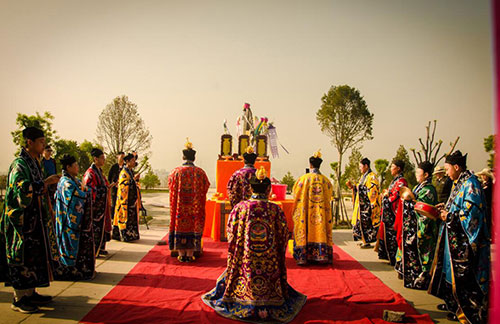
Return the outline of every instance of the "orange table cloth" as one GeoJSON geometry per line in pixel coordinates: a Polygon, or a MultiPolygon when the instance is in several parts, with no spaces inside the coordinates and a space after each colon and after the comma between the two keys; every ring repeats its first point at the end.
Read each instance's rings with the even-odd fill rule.
{"type": "MultiPolygon", "coordinates": [[[[216,167],[216,187],[217,193],[223,194],[218,199],[227,199],[227,185],[230,178],[234,172],[244,167],[244,163],[243,160],[218,160],[216,167]]],[[[270,161],[256,161],[255,166],[258,170],[262,165],[266,170],[267,176],[270,177],[271,165],[270,161]]]]}
{"type": "MultiPolygon", "coordinates": [[[[206,216],[203,236],[212,238],[215,241],[225,241],[226,231],[227,219],[231,210],[230,204],[228,200],[206,200],[206,216]]],[[[281,207],[284,212],[286,219],[289,231],[293,233],[293,211],[294,201],[290,199],[289,200],[277,201],[272,201],[281,207]]]]}

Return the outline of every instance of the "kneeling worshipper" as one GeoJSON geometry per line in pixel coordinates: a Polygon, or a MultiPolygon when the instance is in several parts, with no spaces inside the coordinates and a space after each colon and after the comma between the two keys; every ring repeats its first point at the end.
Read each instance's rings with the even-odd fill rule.
{"type": "Polygon", "coordinates": [[[322,162],[320,150],[309,158],[311,172],[301,176],[294,185],[293,189],[294,203],[293,219],[294,223],[294,241],[293,255],[298,265],[304,265],[309,262],[318,263],[327,263],[331,264],[333,260],[333,251],[332,230],[333,226],[331,208],[331,202],[333,190],[332,185],[328,178],[320,173],[319,169],[322,162]]]}
{"type": "Polygon", "coordinates": [[[427,290],[430,280],[430,273],[435,251],[438,232],[439,220],[430,218],[421,214],[414,210],[416,202],[422,202],[431,206],[435,206],[438,201],[438,195],[436,190],[432,183],[433,164],[427,161],[419,163],[415,173],[418,184],[412,191],[416,201],[410,200],[404,200],[403,207],[400,211],[402,222],[402,231],[401,238],[398,242],[399,246],[396,257],[397,261],[395,268],[398,273],[403,277],[405,287],[410,288],[427,290]]]}
{"type": "Polygon", "coordinates": [[[58,184],[56,193],[55,216],[56,220],[55,227],[55,231],[60,254],[60,266],[65,269],[57,279],[64,280],[75,280],[90,279],[94,277],[95,273],[95,263],[93,225],[90,193],[85,185],[76,178],[79,171],[79,167],[78,163],[74,157],[66,154],[61,160],[63,169],[61,178],[58,184]]]}
{"type": "Polygon", "coordinates": [[[243,155],[245,166],[239,170],[235,171],[228,181],[227,190],[228,198],[231,203],[232,208],[241,201],[249,199],[251,195],[251,189],[249,181],[255,174],[256,170],[254,166],[255,161],[257,158],[257,154],[254,153],[253,147],[248,146],[246,151],[243,155]]]}
{"type": "Polygon", "coordinates": [[[34,127],[27,127],[22,132],[23,139],[25,144],[20,153],[11,164],[8,172],[4,206],[2,213],[0,225],[0,257],[0,269],[6,284],[12,286],[14,290],[14,297],[11,309],[24,313],[33,313],[39,310],[38,305],[50,303],[53,297],[40,295],[35,289],[39,287],[48,287],[52,278],[52,263],[57,261],[59,257],[56,240],[53,230],[52,218],[47,208],[47,197],[48,186],[58,183],[59,175],[52,175],[44,179],[39,160],[45,146],[45,139],[43,131],[34,127]]]}
{"type": "Polygon", "coordinates": [[[139,196],[137,183],[134,178],[133,170],[136,165],[135,158],[133,154],[130,153],[124,157],[125,164],[120,173],[119,178],[115,211],[115,216],[113,221],[113,225],[118,228],[118,231],[113,230],[113,239],[128,242],[140,239],[138,219],[140,204],[138,201],[139,196]]]}
{"type": "Polygon", "coordinates": [[[399,209],[402,208],[402,202],[400,198],[399,192],[402,187],[407,187],[408,185],[403,173],[404,172],[405,162],[401,160],[394,160],[391,165],[390,170],[392,176],[394,177],[387,190],[384,194],[382,200],[382,219],[378,235],[379,235],[379,242],[378,253],[379,259],[389,260],[391,265],[394,266],[398,247],[397,237],[402,231],[398,229],[401,225],[396,226],[396,216],[399,209]]]}
{"type": "Polygon", "coordinates": [[[243,201],[234,207],[229,217],[227,228],[228,247],[227,268],[218,279],[215,288],[201,297],[204,303],[215,310],[221,316],[235,320],[239,320],[252,323],[288,323],[296,316],[303,306],[307,297],[294,289],[288,284],[285,261],[285,256],[289,234],[285,216],[283,212],[278,205],[268,201],[271,185],[270,178],[266,178],[266,170],[262,167],[250,181],[253,192],[250,200],[243,201]]]}
{"type": "Polygon", "coordinates": [[[357,185],[352,188],[354,194],[355,200],[352,220],[351,220],[353,227],[353,237],[355,241],[362,240],[361,248],[370,248],[372,243],[376,241],[380,219],[379,182],[376,175],[370,168],[370,159],[364,158],[360,161],[359,168],[362,175],[357,185]]]}
{"type": "Polygon", "coordinates": [[[105,163],[105,156],[102,150],[98,148],[93,148],[91,151],[91,155],[93,159],[93,163],[87,170],[83,179],[86,186],[90,189],[92,202],[92,208],[93,228],[95,247],[95,256],[108,254],[105,249],[106,241],[109,241],[111,229],[111,224],[109,196],[109,185],[107,180],[103,174],[101,169],[105,163]]]}
{"type": "Polygon", "coordinates": [[[170,195],[170,213],[171,215],[169,233],[169,247],[172,256],[178,255],[179,262],[193,262],[197,256],[201,256],[202,252],[202,235],[204,230],[206,194],[210,185],[208,178],[204,170],[194,165],[196,151],[193,148],[192,143],[188,140],[183,151],[183,165],[174,169],[171,173],[168,179],[168,183],[170,195]]]}
{"type": "Polygon", "coordinates": [[[443,221],[440,227],[435,257],[432,267],[432,277],[428,292],[444,300],[445,304],[438,305],[438,309],[448,311],[448,319],[458,320],[462,323],[487,323],[489,278],[490,268],[490,234],[486,219],[486,204],[479,180],[471,171],[467,170],[466,165],[467,154],[463,155],[459,150],[445,157],[445,166],[447,174],[454,182],[450,197],[442,210],[440,216],[443,221]]]}

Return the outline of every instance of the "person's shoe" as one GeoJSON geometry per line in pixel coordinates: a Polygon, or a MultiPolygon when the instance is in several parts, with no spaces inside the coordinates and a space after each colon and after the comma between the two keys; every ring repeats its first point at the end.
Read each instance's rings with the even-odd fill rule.
{"type": "Polygon", "coordinates": [[[368,244],[362,244],[361,247],[363,249],[368,249],[372,247],[370,243],[366,243],[368,244]]]}
{"type": "Polygon", "coordinates": [[[457,318],[456,314],[450,312],[450,313],[447,314],[447,319],[451,321],[454,321],[458,322],[458,316],[457,318]]]}
{"type": "Polygon", "coordinates": [[[179,262],[187,262],[186,257],[187,256],[183,256],[179,255],[177,258],[179,262]]]}
{"type": "Polygon", "coordinates": [[[190,263],[188,262],[193,262],[195,261],[195,257],[193,256],[190,257],[188,256],[185,257],[186,259],[185,263],[186,262],[190,263]]]}
{"type": "Polygon", "coordinates": [[[439,304],[436,306],[438,310],[444,311],[448,311],[447,305],[444,302],[443,304],[439,304]]]}
{"type": "Polygon", "coordinates": [[[31,296],[27,296],[29,302],[35,305],[43,305],[51,302],[52,301],[52,297],[50,296],[42,295],[38,294],[35,290],[31,296]]]}
{"type": "Polygon", "coordinates": [[[105,256],[109,254],[109,252],[105,250],[100,250],[99,253],[99,255],[101,255],[105,256]]]}
{"type": "Polygon", "coordinates": [[[14,298],[11,308],[12,310],[27,314],[38,312],[39,310],[38,306],[37,306],[33,304],[29,301],[27,296],[23,296],[20,300],[17,301],[16,302],[14,298]]]}

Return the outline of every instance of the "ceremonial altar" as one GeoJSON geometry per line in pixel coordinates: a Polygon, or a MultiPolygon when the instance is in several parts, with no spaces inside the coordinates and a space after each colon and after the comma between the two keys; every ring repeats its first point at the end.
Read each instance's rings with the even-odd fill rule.
{"type": "MultiPolygon", "coordinates": [[[[255,163],[255,168],[264,167],[268,177],[271,177],[271,164],[267,155],[268,137],[261,132],[265,124],[261,120],[252,130],[254,137],[248,132],[244,135],[239,136],[238,153],[232,154],[232,136],[226,133],[221,138],[221,153],[217,161],[216,170],[216,193],[211,197],[207,199],[205,208],[206,214],[203,237],[209,237],[216,241],[226,241],[226,230],[227,220],[232,208],[230,201],[227,198],[227,185],[230,178],[234,172],[244,167],[244,163],[242,156],[248,146],[254,145],[259,157],[255,163]]],[[[293,200],[289,199],[277,200],[276,195],[270,194],[270,200],[280,206],[284,212],[289,230],[293,233],[293,222],[292,218],[293,208],[293,200]]],[[[247,113],[250,111],[248,103],[243,110],[247,113]]],[[[249,120],[253,119],[247,115],[244,119],[249,120]]]]}

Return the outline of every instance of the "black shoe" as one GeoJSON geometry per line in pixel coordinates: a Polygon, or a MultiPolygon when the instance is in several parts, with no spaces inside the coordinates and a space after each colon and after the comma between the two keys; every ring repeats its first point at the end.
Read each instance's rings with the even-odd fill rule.
{"type": "Polygon", "coordinates": [[[52,301],[52,297],[50,296],[42,295],[38,294],[35,290],[31,296],[27,296],[28,299],[30,303],[37,305],[43,305],[51,302],[52,301]]]}
{"type": "Polygon", "coordinates": [[[23,296],[20,300],[17,301],[16,302],[14,298],[11,308],[12,310],[27,314],[38,312],[39,310],[38,306],[35,305],[30,302],[27,296],[23,296]]]}
{"type": "Polygon", "coordinates": [[[188,257],[190,256],[186,256],[185,262],[193,262],[195,261],[195,257],[194,256],[188,257]]]}
{"type": "Polygon", "coordinates": [[[101,255],[105,256],[109,254],[108,251],[104,250],[100,250],[99,253],[99,255],[101,255]]]}
{"type": "Polygon", "coordinates": [[[372,248],[372,245],[369,243],[365,243],[367,244],[363,244],[359,247],[362,249],[367,249],[372,248]]]}
{"type": "Polygon", "coordinates": [[[185,256],[180,256],[180,255],[177,257],[178,261],[183,262],[187,262],[187,257],[185,256]]]}
{"type": "Polygon", "coordinates": [[[448,311],[447,305],[445,304],[438,304],[437,307],[438,310],[444,311],[448,311]]]}
{"type": "Polygon", "coordinates": [[[450,312],[450,313],[447,314],[447,319],[451,321],[454,321],[458,322],[458,316],[457,318],[456,314],[450,312]]]}

